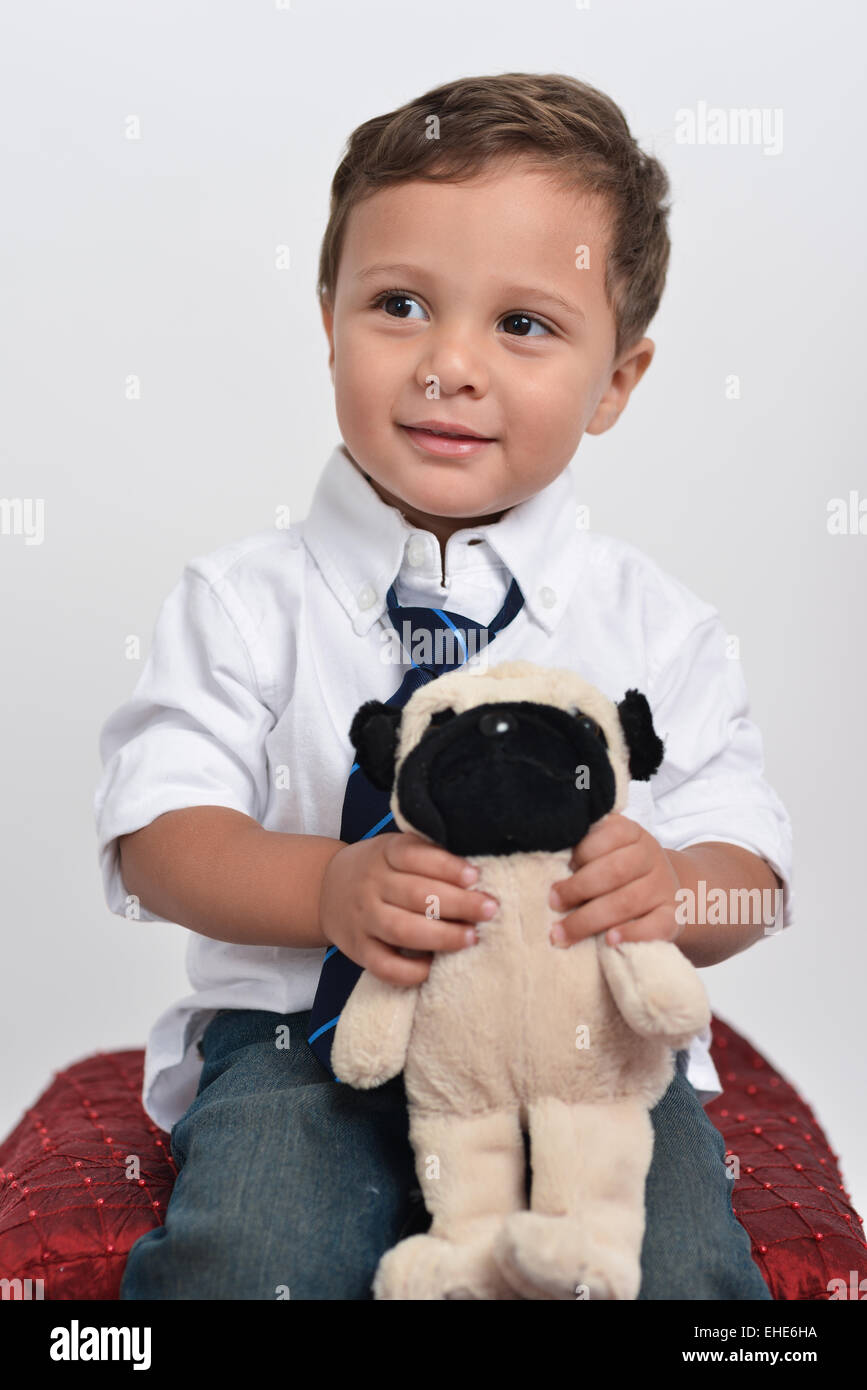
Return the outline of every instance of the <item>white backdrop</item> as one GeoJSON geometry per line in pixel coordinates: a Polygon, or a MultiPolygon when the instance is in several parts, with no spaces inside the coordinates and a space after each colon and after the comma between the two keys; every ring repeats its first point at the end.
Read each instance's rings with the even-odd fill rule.
{"type": "Polygon", "coordinates": [[[304,516],[320,469],[338,434],[314,285],[331,175],[353,126],[451,77],[487,72],[565,70],[608,91],[622,106],[637,138],[664,161],[674,185],[673,258],[664,304],[651,329],[658,355],[615,430],[583,441],[571,469],[594,529],[629,538],[716,607],[739,640],[755,718],[765,734],[766,771],[795,824],[797,922],[786,932],[704,973],[715,1010],[744,1031],[800,1089],[827,1130],[858,1208],[867,1215],[864,1101],[863,782],[865,755],[863,608],[867,535],[828,533],[829,500],[867,495],[862,434],[864,285],[862,24],[854,4],[606,0],[420,4],[161,0],[5,5],[0,46],[1,494],[44,501],[44,535],[33,545],[9,523],[0,535],[4,742],[0,837],[4,852],[0,1133],[4,1134],[58,1068],[95,1050],[142,1045],[156,1014],[186,990],[183,929],[112,917],[103,901],[92,818],[99,727],[137,680],[159,606],[190,557],[270,524],[279,503],[304,516]],[[677,111],[701,106],[777,111],[773,145],[679,143],[677,111]],[[141,638],[141,659],[126,658],[128,636],[141,638]],[[141,399],[126,399],[128,376],[140,378],[141,399]],[[277,269],[279,247],[289,247],[289,269],[277,269]]]}

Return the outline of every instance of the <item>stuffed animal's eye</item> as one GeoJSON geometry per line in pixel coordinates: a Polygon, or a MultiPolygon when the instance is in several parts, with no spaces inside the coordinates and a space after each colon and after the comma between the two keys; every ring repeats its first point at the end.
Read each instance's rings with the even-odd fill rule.
{"type": "Polygon", "coordinates": [[[579,726],[598,739],[607,748],[608,745],[606,737],[600,725],[591,717],[585,714],[576,707],[572,707],[572,713],[576,715],[579,726]]]}
{"type": "Polygon", "coordinates": [[[447,707],[435,712],[431,717],[430,724],[434,726],[442,724],[455,717],[455,711],[451,707],[447,707]]]}

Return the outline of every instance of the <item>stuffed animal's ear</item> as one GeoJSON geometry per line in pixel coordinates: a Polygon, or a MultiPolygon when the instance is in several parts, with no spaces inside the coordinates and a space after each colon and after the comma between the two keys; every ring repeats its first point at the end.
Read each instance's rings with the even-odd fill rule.
{"type": "Polygon", "coordinates": [[[649,705],[645,696],[636,689],[630,689],[617,706],[621,725],[629,753],[629,773],[631,779],[646,781],[658,770],[664,756],[664,744],[655,731],[649,705]]]}
{"type": "Polygon", "coordinates": [[[359,708],[353,718],[350,730],[350,739],[357,752],[359,765],[371,783],[381,791],[391,791],[394,778],[398,731],[401,720],[401,709],[376,700],[369,700],[359,708]]]}

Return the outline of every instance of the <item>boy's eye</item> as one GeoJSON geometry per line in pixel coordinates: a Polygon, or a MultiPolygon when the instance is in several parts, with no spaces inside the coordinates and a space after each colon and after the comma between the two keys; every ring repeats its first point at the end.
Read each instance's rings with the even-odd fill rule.
{"type": "MultiPolygon", "coordinates": [[[[427,319],[426,312],[415,297],[397,290],[388,290],[379,295],[374,302],[374,307],[383,309],[391,316],[407,320],[412,319],[427,319]],[[413,314],[413,306],[418,312],[413,314]]],[[[510,336],[536,337],[550,335],[552,330],[541,320],[521,312],[514,312],[505,316],[499,322],[511,326],[506,329],[510,336]]]]}
{"type": "Polygon", "coordinates": [[[421,317],[427,317],[419,304],[412,296],[393,290],[385,292],[374,301],[376,307],[383,307],[392,317],[404,318],[419,317],[405,311],[405,306],[415,305],[421,312],[421,317]],[[397,309],[393,310],[389,305],[398,305],[397,309]]]}
{"type": "Polygon", "coordinates": [[[509,332],[511,336],[541,336],[540,334],[531,332],[529,326],[536,325],[546,334],[550,334],[550,329],[541,320],[519,312],[507,314],[501,321],[507,324],[511,323],[517,326],[514,333],[509,332]]]}

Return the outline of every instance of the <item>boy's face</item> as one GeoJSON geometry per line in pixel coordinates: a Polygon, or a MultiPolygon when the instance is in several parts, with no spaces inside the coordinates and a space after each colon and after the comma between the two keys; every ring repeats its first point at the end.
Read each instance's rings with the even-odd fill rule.
{"type": "Polygon", "coordinates": [[[323,308],[340,431],[350,453],[384,500],[400,509],[411,524],[435,533],[443,545],[453,530],[497,520],[503,511],[540,491],[566,468],[584,432],[602,433],[614,423],[652,357],[655,345],[647,337],[614,360],[615,322],[603,291],[607,250],[603,208],[597,200],[559,187],[550,175],[521,160],[509,167],[499,163],[464,184],[415,180],[379,191],[353,209],[347,225],[332,309],[323,308]],[[433,421],[445,429],[471,429],[487,441],[444,441],[407,427],[433,421]],[[583,246],[589,247],[589,265],[581,266],[583,246]]]}

